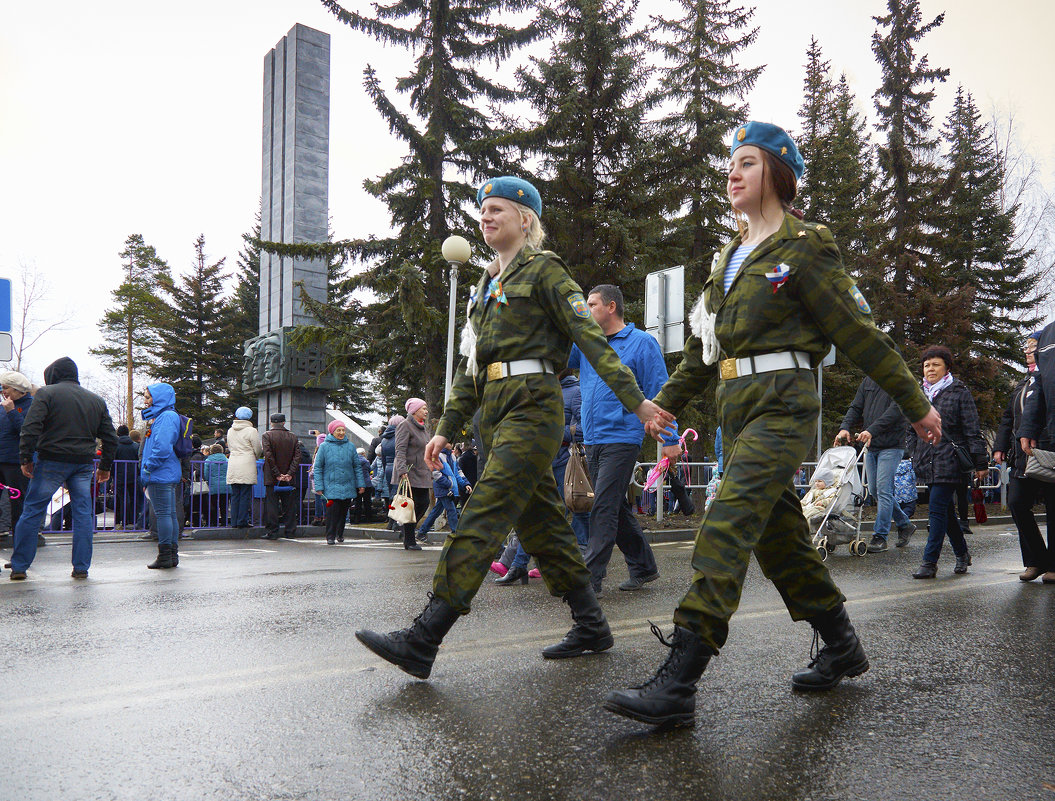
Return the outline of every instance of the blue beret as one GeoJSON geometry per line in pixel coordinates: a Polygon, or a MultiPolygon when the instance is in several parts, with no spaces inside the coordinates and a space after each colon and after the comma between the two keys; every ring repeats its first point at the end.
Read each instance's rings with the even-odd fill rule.
{"type": "Polygon", "coordinates": [[[1039,329],[1027,335],[1027,339],[1033,339],[1038,341],[1044,329],[1039,329]]]}
{"type": "Polygon", "coordinates": [[[797,180],[801,179],[804,169],[804,161],[797,147],[791,138],[782,128],[770,123],[751,121],[736,130],[730,152],[731,156],[741,145],[754,145],[771,153],[791,168],[797,180]]]}
{"type": "Polygon", "coordinates": [[[537,216],[541,218],[542,210],[542,203],[540,194],[534,186],[525,180],[511,176],[502,176],[488,180],[478,191],[478,205],[482,206],[484,200],[490,197],[501,197],[522,204],[534,211],[537,216]]]}

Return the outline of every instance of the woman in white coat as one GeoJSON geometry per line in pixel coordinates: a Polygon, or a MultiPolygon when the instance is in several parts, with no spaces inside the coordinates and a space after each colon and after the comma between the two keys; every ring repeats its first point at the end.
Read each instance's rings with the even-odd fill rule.
{"type": "Polygon", "coordinates": [[[234,422],[227,435],[227,441],[230,452],[227,475],[227,482],[231,487],[231,527],[247,530],[251,525],[251,507],[253,488],[257,481],[257,461],[263,454],[260,434],[252,422],[252,409],[243,406],[236,409],[234,422]]]}

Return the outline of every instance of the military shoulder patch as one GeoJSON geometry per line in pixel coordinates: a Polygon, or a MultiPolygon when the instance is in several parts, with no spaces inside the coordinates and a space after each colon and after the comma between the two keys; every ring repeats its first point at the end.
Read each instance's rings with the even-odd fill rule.
{"type": "Polygon", "coordinates": [[[567,301],[572,308],[576,316],[583,319],[589,318],[591,314],[582,293],[576,292],[567,296],[567,301]]]}
{"type": "Polygon", "coordinates": [[[850,288],[849,293],[855,302],[860,311],[865,314],[870,314],[871,310],[867,301],[855,284],[850,288]]]}

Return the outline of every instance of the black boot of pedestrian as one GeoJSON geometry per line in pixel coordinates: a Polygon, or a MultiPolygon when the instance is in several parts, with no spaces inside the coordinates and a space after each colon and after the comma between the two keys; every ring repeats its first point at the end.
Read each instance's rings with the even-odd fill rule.
{"type": "Polygon", "coordinates": [[[172,567],[178,567],[179,563],[178,552],[178,541],[170,546],[170,550],[172,563],[172,567]]]}
{"type": "Polygon", "coordinates": [[[414,524],[403,525],[404,545],[404,550],[422,550],[421,546],[416,542],[414,524]]]}
{"type": "Polygon", "coordinates": [[[150,569],[169,569],[174,567],[172,556],[172,546],[165,544],[159,544],[158,549],[158,555],[155,561],[147,566],[150,569]]]}
{"type": "Polygon", "coordinates": [[[384,634],[366,630],[356,631],[355,636],[368,649],[416,678],[425,679],[429,676],[442,639],[460,615],[446,602],[429,593],[429,603],[409,628],[384,634]]]}
{"type": "Polygon", "coordinates": [[[577,657],[588,651],[598,652],[610,649],[615,642],[591,584],[564,594],[563,599],[569,605],[574,623],[571,629],[559,643],[543,649],[542,654],[544,658],[553,659],[577,657]]]}
{"type": "Polygon", "coordinates": [[[620,715],[649,724],[669,727],[692,726],[695,720],[696,685],[714,652],[701,638],[685,628],[676,625],[670,639],[664,638],[659,628],[650,623],[653,633],[671,651],[653,678],[630,689],[608,693],[603,708],[620,715]]]}
{"type": "Polygon", "coordinates": [[[494,583],[500,585],[506,586],[511,585],[519,581],[520,583],[525,585],[529,584],[528,571],[526,567],[513,567],[502,577],[495,579],[494,583]]]}
{"type": "Polygon", "coordinates": [[[973,563],[969,552],[965,552],[962,556],[956,556],[955,566],[953,572],[956,574],[966,574],[968,571],[968,567],[973,563]]]}
{"type": "Polygon", "coordinates": [[[794,673],[791,680],[795,690],[827,690],[833,688],[845,677],[854,677],[869,670],[869,662],[842,603],[837,607],[809,620],[814,629],[814,637],[808,669],[794,673]],[[818,650],[819,640],[823,640],[826,645],[818,650]]]}

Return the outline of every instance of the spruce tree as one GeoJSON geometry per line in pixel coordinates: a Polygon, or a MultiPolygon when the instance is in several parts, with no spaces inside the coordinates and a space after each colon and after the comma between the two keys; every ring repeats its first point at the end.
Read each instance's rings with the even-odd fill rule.
{"type": "Polygon", "coordinates": [[[830,74],[830,61],[824,59],[821,47],[815,37],[811,37],[810,43],[806,53],[805,76],[803,84],[804,98],[799,110],[801,130],[797,143],[807,169],[800,183],[796,204],[804,213],[807,220],[818,220],[818,212],[825,209],[821,201],[825,200],[823,190],[814,191],[815,176],[822,167],[822,140],[832,129],[832,102],[834,90],[830,74]]]}
{"type": "Polygon", "coordinates": [[[955,343],[972,377],[971,387],[984,422],[995,425],[1016,371],[1011,365],[1019,363],[1022,334],[1040,322],[1035,310],[1034,294],[1039,276],[1028,271],[1029,254],[1014,246],[1016,208],[1002,208],[1003,165],[990,126],[983,122],[972,95],[960,87],[942,133],[948,148],[950,186],[944,206],[946,237],[943,250],[946,260],[946,281],[951,285],[967,288],[970,301],[970,330],[968,340],[955,343]]]}
{"type": "Polygon", "coordinates": [[[225,257],[211,264],[206,256],[204,234],[194,241],[194,260],[190,271],[176,280],[168,279],[165,284],[166,299],[163,316],[158,327],[162,335],[158,349],[157,376],[172,385],[175,391],[178,411],[194,419],[196,430],[202,432],[231,418],[229,398],[241,374],[229,372],[229,367],[236,359],[240,362],[241,344],[234,341],[223,322],[225,315],[223,289],[225,257]]]}
{"type": "Polygon", "coordinates": [[[141,234],[132,234],[126,239],[124,248],[118,255],[123,261],[123,282],[112,292],[113,306],[105,312],[98,325],[104,340],[102,345],[89,349],[108,369],[125,374],[126,380],[125,409],[125,423],[131,428],[134,424],[134,378],[136,374],[156,375],[157,353],[162,340],[157,328],[163,309],[160,293],[166,282],[170,280],[168,265],[157,254],[154,247],[146,244],[141,234]]]}
{"type": "Polygon", "coordinates": [[[650,265],[643,263],[649,242],[659,239],[661,198],[653,192],[641,163],[652,154],[652,131],[645,118],[659,97],[647,90],[646,33],[633,29],[633,5],[622,0],[564,0],[542,10],[543,23],[556,37],[546,58],[532,58],[532,68],[518,70],[522,98],[531,106],[533,117],[510,138],[527,158],[536,158],[540,167],[534,179],[543,197],[547,247],[562,256],[571,274],[585,290],[602,282],[620,285],[631,307],[637,308],[643,293],[643,278],[650,265]]]}
{"type": "Polygon", "coordinates": [[[673,109],[659,120],[658,156],[652,161],[656,169],[652,193],[665,193],[663,212],[669,220],[665,238],[673,247],[668,263],[686,265],[687,296],[695,297],[709,273],[713,253],[725,244],[731,234],[726,182],[729,137],[734,128],[746,120],[748,110],[744,98],[754,85],[764,67],[740,67],[740,53],[756,39],[758,29],[749,27],[754,12],[735,5],[727,0],[680,0],[678,18],[653,17],[655,48],[664,58],[657,75],[661,103],[673,109]]]}
{"type": "Polygon", "coordinates": [[[944,81],[949,70],[930,67],[927,56],[915,52],[925,35],[943,22],[943,13],[924,25],[918,0],[887,0],[888,15],[872,17],[878,25],[872,40],[872,50],[881,68],[882,84],[873,97],[878,115],[877,130],[886,137],[877,149],[880,180],[877,193],[878,217],[875,255],[877,263],[885,265],[884,279],[890,288],[890,308],[898,310],[893,315],[891,333],[898,344],[907,349],[909,358],[914,358],[921,346],[946,338],[967,313],[965,296],[943,285],[942,237],[939,206],[945,176],[938,159],[939,143],[933,131],[929,108],[934,96],[933,84],[944,81]]]}
{"type": "Polygon", "coordinates": [[[518,28],[505,24],[504,18],[529,8],[528,0],[481,0],[465,5],[442,0],[426,5],[401,0],[389,6],[374,5],[374,18],[346,9],[332,0],[321,2],[349,27],[417,54],[410,72],[396,82],[396,91],[406,96],[411,112],[406,114],[386,91],[372,66],[364,70],[366,92],[394,135],[407,143],[408,152],[402,163],[379,178],[363,182],[368,192],[389,206],[393,235],[312,247],[285,246],[274,251],[300,255],[332,255],[339,252],[366,266],[340,284],[339,293],[346,307],[356,305],[346,298],[363,288],[376,298],[349,319],[339,304],[333,308],[333,322],[356,320],[353,327],[328,328],[320,333],[335,353],[360,353],[376,368],[382,395],[392,403],[420,393],[436,411],[441,408],[446,354],[448,268],[439,247],[451,232],[477,238],[477,219],[467,210],[475,205],[476,184],[485,176],[506,170],[489,118],[481,108],[511,100],[514,94],[487,77],[512,51],[538,36],[534,25],[518,28]],[[487,74],[476,69],[487,62],[487,74]]]}

